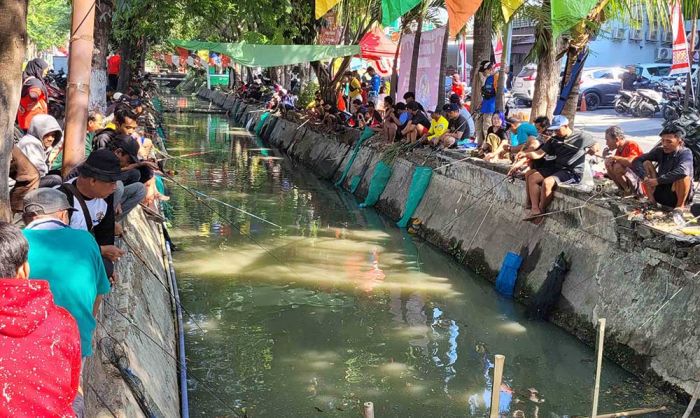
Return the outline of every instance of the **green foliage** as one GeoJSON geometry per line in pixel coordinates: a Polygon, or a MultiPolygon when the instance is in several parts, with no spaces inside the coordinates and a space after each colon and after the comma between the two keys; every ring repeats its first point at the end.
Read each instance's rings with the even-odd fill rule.
{"type": "Polygon", "coordinates": [[[27,31],[30,39],[36,46],[39,51],[44,51],[56,47],[65,45],[69,39],[71,7],[69,3],[65,0],[29,0],[27,19],[27,31]]]}
{"type": "Polygon", "coordinates": [[[298,101],[297,105],[301,108],[305,108],[310,102],[314,100],[316,90],[319,90],[319,85],[315,82],[310,82],[305,84],[301,92],[298,97],[298,101]]]}

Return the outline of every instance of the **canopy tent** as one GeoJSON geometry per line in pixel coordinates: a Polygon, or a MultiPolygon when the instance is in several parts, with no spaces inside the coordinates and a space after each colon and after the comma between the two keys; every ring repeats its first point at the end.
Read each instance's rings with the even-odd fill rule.
{"type": "Polygon", "coordinates": [[[361,52],[359,45],[263,45],[243,43],[221,43],[198,41],[170,40],[172,45],[190,50],[206,50],[224,54],[230,57],[232,61],[241,65],[252,67],[273,67],[297,64],[307,62],[326,60],[339,57],[357,55],[361,52]]]}
{"type": "Polygon", "coordinates": [[[362,58],[369,60],[379,60],[383,58],[389,58],[393,60],[398,47],[397,43],[394,43],[384,32],[379,26],[374,26],[376,27],[364,35],[359,44],[361,51],[362,58]]]}

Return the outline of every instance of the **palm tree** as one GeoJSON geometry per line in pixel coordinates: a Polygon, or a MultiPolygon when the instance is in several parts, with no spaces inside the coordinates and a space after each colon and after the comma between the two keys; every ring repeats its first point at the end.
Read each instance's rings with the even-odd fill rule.
{"type": "Polygon", "coordinates": [[[537,117],[543,115],[552,116],[556,105],[558,94],[560,61],[558,57],[558,42],[554,38],[551,23],[551,0],[543,0],[542,6],[527,5],[521,10],[521,15],[535,22],[535,43],[527,57],[527,61],[537,62],[537,72],[532,103],[530,119],[533,120],[537,117]]]}
{"type": "MultiPolygon", "coordinates": [[[[567,63],[564,72],[564,79],[569,80],[571,76],[576,57],[582,52],[586,51],[592,38],[599,33],[602,24],[609,20],[617,20],[632,21],[633,25],[640,22],[634,22],[635,12],[640,7],[645,11],[650,21],[661,22],[666,22],[668,14],[668,0],[599,0],[587,16],[569,30],[569,39],[566,48],[567,63]]],[[[581,74],[580,71],[573,83],[573,87],[562,112],[573,124],[579,97],[578,87],[581,74]]],[[[690,0],[685,0],[686,3],[694,3],[690,0]]]]}

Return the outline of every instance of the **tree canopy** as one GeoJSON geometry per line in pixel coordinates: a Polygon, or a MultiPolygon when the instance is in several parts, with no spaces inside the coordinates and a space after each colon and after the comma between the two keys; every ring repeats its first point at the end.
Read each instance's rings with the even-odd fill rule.
{"type": "Polygon", "coordinates": [[[56,47],[65,45],[67,41],[70,28],[71,5],[67,0],[33,0],[29,2],[27,18],[27,30],[29,38],[39,51],[44,51],[56,47]]]}

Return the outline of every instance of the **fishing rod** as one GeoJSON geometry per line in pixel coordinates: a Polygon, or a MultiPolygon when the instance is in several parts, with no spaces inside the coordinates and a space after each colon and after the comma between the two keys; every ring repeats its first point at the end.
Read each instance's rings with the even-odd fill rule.
{"type": "Polygon", "coordinates": [[[220,150],[208,150],[210,151],[205,151],[186,154],[182,155],[174,156],[167,154],[163,154],[167,156],[156,160],[157,162],[169,160],[179,159],[197,156],[213,153],[218,152],[220,152],[220,150]]]}
{"type": "Polygon", "coordinates": [[[446,223],[440,230],[440,232],[443,232],[469,209],[479,202],[480,202],[483,197],[490,193],[507,180],[515,179],[509,176],[505,176],[500,180],[492,187],[483,193],[474,198],[474,201],[469,205],[458,213],[454,218],[446,223]]]}
{"type": "MultiPolygon", "coordinates": [[[[195,197],[200,201],[202,197],[208,199],[245,214],[251,217],[276,227],[277,228],[282,229],[282,227],[276,224],[258,216],[235,206],[229,204],[220,200],[207,195],[203,193],[185,186],[170,176],[164,174],[164,178],[169,180],[183,189],[195,197]]],[[[214,212],[218,212],[217,211],[210,207],[214,212]]]]}

